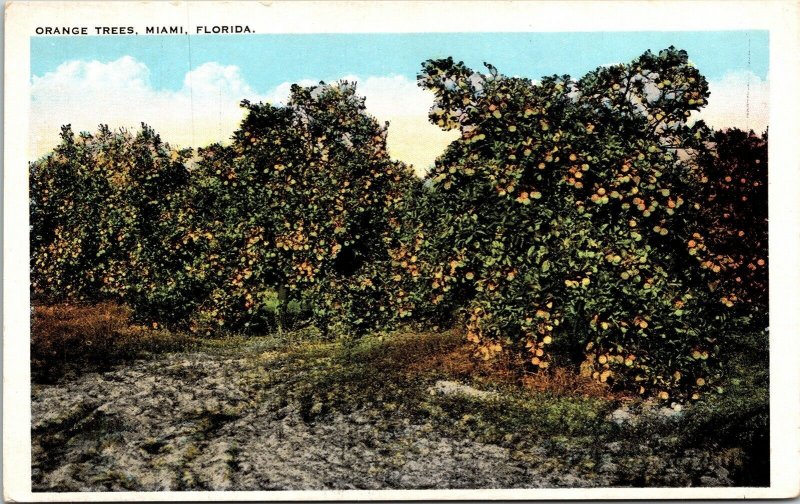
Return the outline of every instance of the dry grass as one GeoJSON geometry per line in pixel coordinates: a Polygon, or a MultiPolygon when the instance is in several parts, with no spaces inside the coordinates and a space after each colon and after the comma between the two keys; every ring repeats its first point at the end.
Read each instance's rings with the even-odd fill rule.
{"type": "Polygon", "coordinates": [[[484,361],[474,356],[474,346],[462,340],[458,345],[453,346],[447,351],[432,355],[418,361],[409,367],[409,372],[418,373],[429,370],[439,370],[450,376],[460,379],[467,379],[477,377],[500,383],[514,383],[518,381],[519,373],[509,362],[499,359],[484,361]]]}
{"type": "Polygon", "coordinates": [[[151,353],[181,349],[186,347],[193,341],[191,337],[133,324],[131,320],[131,310],[123,306],[108,302],[92,305],[74,305],[66,304],[47,306],[34,306],[31,321],[31,371],[35,381],[54,381],[69,369],[79,369],[85,366],[104,367],[123,360],[140,357],[151,353]]]}
{"type": "Polygon", "coordinates": [[[475,357],[474,345],[462,340],[457,344],[451,343],[446,351],[427,356],[414,362],[406,368],[409,373],[420,373],[431,370],[438,370],[457,379],[468,380],[476,378],[489,382],[506,385],[515,385],[535,393],[543,393],[556,397],[582,397],[604,399],[625,399],[622,395],[611,390],[607,385],[593,380],[565,367],[556,367],[531,373],[522,371],[525,367],[521,359],[507,354],[502,354],[497,358],[486,361],[475,357]]]}
{"type": "Polygon", "coordinates": [[[615,393],[606,385],[569,369],[561,367],[557,367],[545,372],[541,372],[526,374],[521,380],[521,385],[529,390],[546,393],[559,397],[585,397],[611,399],[622,399],[621,395],[615,393]]]}

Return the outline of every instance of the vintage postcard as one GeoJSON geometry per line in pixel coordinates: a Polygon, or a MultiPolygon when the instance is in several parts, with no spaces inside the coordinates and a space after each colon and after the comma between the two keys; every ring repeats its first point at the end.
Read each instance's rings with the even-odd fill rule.
{"type": "Polygon", "coordinates": [[[768,1],[563,2],[12,2],[5,5],[4,496],[13,501],[538,499],[791,497],[799,494],[798,311],[800,216],[798,209],[798,3],[768,1]]]}

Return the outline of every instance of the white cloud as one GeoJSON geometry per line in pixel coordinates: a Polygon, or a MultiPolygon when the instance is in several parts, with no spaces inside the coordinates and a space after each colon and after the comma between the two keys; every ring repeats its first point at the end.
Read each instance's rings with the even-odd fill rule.
{"type": "Polygon", "coordinates": [[[60,125],[70,123],[75,131],[95,131],[100,122],[115,127],[137,128],[140,122],[148,123],[169,142],[181,146],[200,146],[216,141],[225,141],[241,120],[243,112],[238,103],[243,99],[263,100],[267,97],[260,95],[245,82],[237,67],[220,65],[213,62],[203,64],[185,75],[183,86],[179,91],[157,90],[151,85],[149,68],[129,56],[108,63],[73,61],[62,64],[55,71],[33,79],[31,90],[31,122],[33,126],[30,149],[34,157],[44,154],[57,143],[60,125]]]}
{"type": "Polygon", "coordinates": [[[363,79],[353,76],[345,76],[345,80],[356,81],[359,94],[366,97],[365,103],[367,110],[381,122],[388,121],[390,124],[387,137],[387,146],[391,156],[413,165],[418,175],[423,175],[449,144],[459,136],[458,131],[444,131],[429,122],[428,113],[434,98],[432,93],[417,86],[416,82],[403,76],[374,76],[363,79]]]}
{"type": "MultiPolygon", "coordinates": [[[[137,128],[142,121],[150,125],[167,141],[175,145],[197,147],[216,141],[226,142],[244,115],[238,103],[243,99],[276,103],[286,103],[292,83],[286,82],[262,94],[245,81],[238,67],[221,65],[214,62],[205,63],[185,75],[182,88],[177,91],[153,89],[147,65],[127,56],[108,63],[79,61],[70,61],[59,66],[55,71],[33,79],[32,85],[31,122],[34,126],[30,145],[32,157],[39,157],[57,144],[61,124],[71,123],[74,131],[95,131],[98,124],[103,123],[115,127],[137,128]]],[[[361,78],[350,75],[341,78],[358,82],[358,93],[365,96],[368,111],[381,121],[389,121],[388,146],[392,157],[414,165],[421,174],[456,136],[453,132],[444,132],[427,122],[427,114],[434,98],[430,93],[419,88],[414,81],[401,76],[373,77],[361,78]]],[[[301,80],[300,85],[314,85],[317,81],[301,80]]]]}
{"type": "Polygon", "coordinates": [[[255,94],[254,92],[241,76],[240,69],[235,66],[223,66],[210,61],[187,73],[184,79],[183,92],[190,91],[196,97],[215,97],[219,94],[230,96],[237,95],[242,96],[255,94]]]}
{"type": "Polygon", "coordinates": [[[769,120],[769,78],[763,80],[753,73],[745,71],[727,73],[721,79],[709,82],[710,95],[707,106],[698,113],[693,114],[693,118],[705,120],[707,124],[718,129],[730,127],[737,127],[743,129],[752,129],[758,133],[762,132],[767,128],[769,120]]]}

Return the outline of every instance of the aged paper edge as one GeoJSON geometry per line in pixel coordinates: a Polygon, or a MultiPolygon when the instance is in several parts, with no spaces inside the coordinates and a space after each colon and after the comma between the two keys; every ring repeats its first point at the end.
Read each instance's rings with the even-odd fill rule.
{"type": "Polygon", "coordinates": [[[481,1],[335,2],[307,1],[247,2],[13,2],[5,4],[5,59],[4,246],[3,438],[4,498],[11,501],[256,500],[438,500],[757,498],[797,496],[800,489],[800,402],[797,398],[800,381],[800,353],[796,337],[800,331],[800,267],[800,174],[797,141],[800,136],[797,84],[800,71],[798,26],[800,5],[792,0],[702,1],[481,1]],[[641,488],[446,490],[183,492],[91,492],[59,493],[31,492],[30,379],[29,364],[29,261],[27,180],[30,79],[29,41],[37,25],[198,24],[204,21],[218,25],[248,24],[261,33],[611,31],[637,31],[770,30],[770,162],[769,185],[770,245],[770,315],[771,486],[767,488],[641,488]]]}

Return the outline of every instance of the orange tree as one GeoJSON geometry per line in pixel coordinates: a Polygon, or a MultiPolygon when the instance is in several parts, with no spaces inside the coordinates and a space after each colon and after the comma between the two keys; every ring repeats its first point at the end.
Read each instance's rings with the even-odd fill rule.
{"type": "Polygon", "coordinates": [[[721,325],[727,306],[716,301],[686,244],[699,229],[704,202],[699,195],[704,182],[700,154],[706,150],[707,127],[687,127],[687,117],[704,105],[709,94],[705,78],[689,62],[685,52],[670,48],[654,54],[649,51],[630,63],[598,68],[577,81],[567,76],[544,77],[540,82],[503,76],[489,64],[485,75],[449,59],[425,62],[418,83],[437,97],[429,119],[444,129],[458,129],[462,134],[437,161],[427,180],[429,204],[439,210],[425,259],[433,265],[430,301],[446,311],[463,310],[468,338],[478,344],[478,353],[488,358],[504,350],[521,353],[532,368],[547,368],[555,360],[582,362],[581,369],[597,379],[663,398],[699,397],[719,376],[714,357],[721,344],[721,325]]]}
{"type": "Polygon", "coordinates": [[[101,299],[122,299],[142,307],[146,311],[159,305],[156,288],[178,266],[164,250],[162,239],[173,226],[172,219],[188,179],[185,163],[191,151],[170,149],[149,126],[144,125],[136,135],[124,130],[114,131],[103,125],[95,135],[82,133],[76,137],[69,126],[62,127],[60,144],[50,154],[30,164],[30,218],[32,295],[35,299],[45,301],[95,301],[101,299]]]}
{"type": "Polygon", "coordinates": [[[282,305],[290,298],[305,299],[319,325],[357,330],[383,324],[405,312],[403,283],[389,281],[403,261],[392,261],[401,247],[402,213],[410,191],[420,184],[407,166],[389,159],[386,149],[386,128],[365,112],[364,99],[358,96],[354,84],[342,82],[333,85],[293,86],[286,106],[242,102],[247,113],[229,146],[214,145],[200,151],[192,193],[186,206],[187,217],[173,246],[185,252],[186,271],[182,281],[203,284],[192,323],[195,329],[209,330],[210,326],[255,327],[267,319],[267,299],[279,291],[282,305]]]}
{"type": "Polygon", "coordinates": [[[768,139],[766,133],[761,136],[736,129],[714,132],[704,153],[702,187],[698,203],[702,215],[700,228],[689,237],[685,246],[696,259],[709,285],[717,294],[718,301],[729,308],[728,317],[734,317],[739,326],[762,329],[768,325],[768,252],[767,197],[768,139]]]}

